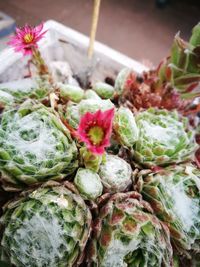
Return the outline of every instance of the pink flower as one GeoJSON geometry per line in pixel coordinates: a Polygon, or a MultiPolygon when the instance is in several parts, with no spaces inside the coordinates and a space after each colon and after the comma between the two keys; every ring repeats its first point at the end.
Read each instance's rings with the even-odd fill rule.
{"type": "Polygon", "coordinates": [[[76,133],[80,140],[81,141],[85,143],[87,147],[92,153],[100,155],[104,153],[104,149],[110,145],[110,139],[112,131],[112,124],[114,116],[114,108],[104,112],[100,110],[94,113],[87,112],[86,114],[82,116],[78,129],[76,133]]]}
{"type": "Polygon", "coordinates": [[[33,50],[38,48],[38,46],[37,44],[39,40],[43,38],[46,31],[42,31],[43,29],[43,23],[41,23],[41,24],[35,27],[32,27],[28,25],[23,26],[25,27],[20,28],[16,28],[16,33],[15,35],[11,37],[11,39],[8,43],[8,45],[12,46],[16,52],[21,52],[25,55],[33,54],[33,50]]]}

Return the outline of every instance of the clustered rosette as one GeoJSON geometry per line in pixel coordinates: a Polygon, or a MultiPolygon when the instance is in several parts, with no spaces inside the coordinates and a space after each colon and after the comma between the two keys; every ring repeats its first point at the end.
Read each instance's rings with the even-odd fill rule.
{"type": "Polygon", "coordinates": [[[194,136],[194,132],[190,128],[189,123],[187,119],[179,115],[176,111],[170,112],[166,110],[160,110],[152,108],[140,113],[136,115],[136,124],[139,130],[139,135],[138,139],[135,143],[134,148],[134,156],[136,160],[143,164],[147,166],[162,166],[170,164],[175,162],[178,163],[191,159],[191,155],[196,151],[197,147],[194,136]]]}
{"type": "Polygon", "coordinates": [[[16,106],[22,103],[27,99],[33,99],[38,100],[41,102],[47,100],[49,93],[53,90],[51,89],[53,88],[49,87],[49,82],[45,80],[40,77],[38,77],[34,80],[28,78],[23,80],[22,80],[17,84],[13,85],[13,87],[11,83],[5,83],[2,85],[0,85],[0,110],[3,110],[9,108],[13,106],[16,106]]]}
{"type": "Polygon", "coordinates": [[[4,209],[6,210],[0,220],[0,229],[6,229],[3,233],[1,240],[1,247],[0,256],[3,264],[11,264],[15,266],[33,266],[37,267],[48,266],[52,267],[59,266],[67,267],[70,266],[80,265],[91,227],[91,213],[81,197],[70,188],[68,189],[67,184],[54,183],[45,184],[40,188],[26,194],[22,194],[18,200],[13,202],[8,203],[4,209]]]}
{"type": "Polygon", "coordinates": [[[131,109],[136,109],[138,110],[153,107],[164,108],[170,110],[176,109],[185,114],[196,113],[200,108],[198,103],[194,109],[193,100],[200,95],[199,82],[200,84],[200,62],[199,64],[200,51],[199,47],[200,43],[199,35],[200,27],[200,23],[194,27],[190,40],[187,42],[180,38],[179,33],[175,36],[170,55],[162,61],[156,69],[145,72],[143,74],[139,75],[130,69],[125,69],[120,72],[116,80],[115,86],[121,102],[128,104],[131,109]]]}
{"type": "Polygon", "coordinates": [[[72,140],[69,132],[56,115],[46,107],[41,104],[37,104],[30,102],[24,102],[17,111],[12,109],[4,112],[1,119],[0,134],[0,142],[1,146],[0,151],[0,160],[1,180],[5,188],[14,191],[26,187],[26,185],[31,185],[41,183],[50,180],[61,180],[75,170],[77,166],[77,149],[74,141],[72,140]]]}
{"type": "Polygon", "coordinates": [[[33,76],[28,81],[29,85],[10,87],[0,87],[0,238],[0,266],[29,267],[73,267],[77,266],[102,267],[199,267],[200,257],[200,176],[198,152],[198,119],[195,112],[199,110],[198,98],[193,101],[199,94],[200,73],[199,69],[200,25],[195,26],[189,43],[184,42],[177,34],[175,38],[170,57],[163,61],[157,70],[143,73],[140,77],[129,69],[123,69],[118,75],[114,83],[111,79],[105,79],[111,84],[92,80],[90,88],[83,89],[73,75],[71,69],[67,82],[57,77],[56,83],[52,79],[47,66],[39,51],[38,41],[44,37],[43,24],[36,27],[26,26],[16,30],[16,34],[9,43],[16,51],[30,56],[38,71],[36,84],[33,76]]]}
{"type": "Polygon", "coordinates": [[[107,203],[101,208],[98,217],[94,223],[94,233],[89,249],[88,266],[97,267],[95,266],[113,267],[117,266],[121,267],[126,266],[135,266],[162,267],[160,266],[168,267],[172,266],[172,250],[168,228],[163,224],[153,215],[153,211],[147,202],[141,200],[141,196],[136,192],[130,192],[126,193],[118,193],[111,196],[107,203]]]}
{"type": "Polygon", "coordinates": [[[158,171],[142,177],[141,175],[138,181],[138,189],[141,193],[146,201],[150,203],[155,213],[162,221],[166,223],[171,233],[172,241],[177,250],[182,253],[186,250],[194,249],[196,251],[200,251],[200,246],[199,242],[200,238],[200,223],[199,219],[200,211],[200,171],[191,164],[184,164],[176,166],[172,166],[158,171]]]}

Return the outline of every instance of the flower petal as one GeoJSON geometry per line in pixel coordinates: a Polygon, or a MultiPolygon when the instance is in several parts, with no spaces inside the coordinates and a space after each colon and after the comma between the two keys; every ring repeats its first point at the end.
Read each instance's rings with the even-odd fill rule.
{"type": "Polygon", "coordinates": [[[99,110],[94,113],[87,112],[87,113],[82,116],[80,121],[79,126],[76,132],[76,134],[80,140],[81,141],[85,143],[87,147],[92,153],[100,155],[104,153],[105,147],[108,147],[110,144],[110,138],[112,131],[112,124],[114,116],[114,109],[109,109],[111,110],[103,111],[99,110]],[[93,144],[92,140],[90,138],[89,132],[92,127],[99,127],[103,129],[104,135],[102,141],[99,142],[99,144],[93,144]]]}
{"type": "Polygon", "coordinates": [[[44,23],[41,23],[41,24],[35,27],[31,27],[30,25],[26,24],[24,27],[20,28],[16,28],[16,34],[13,36],[11,36],[10,40],[7,44],[13,47],[16,52],[21,52],[24,54],[22,55],[27,55],[32,54],[33,47],[34,48],[38,48],[37,42],[44,37],[44,36],[47,31],[43,31],[42,33],[44,23]],[[29,36],[26,35],[28,35],[32,38],[26,38],[29,36]]]}

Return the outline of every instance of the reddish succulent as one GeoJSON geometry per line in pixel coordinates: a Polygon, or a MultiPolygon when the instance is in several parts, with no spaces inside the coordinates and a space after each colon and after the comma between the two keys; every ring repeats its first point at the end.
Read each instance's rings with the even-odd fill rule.
{"type": "Polygon", "coordinates": [[[149,204],[141,199],[141,195],[136,192],[130,192],[126,193],[119,193],[112,195],[106,204],[104,196],[102,196],[103,204],[98,217],[94,223],[93,236],[89,249],[88,261],[88,265],[93,267],[102,266],[116,267],[129,266],[170,267],[172,266],[172,249],[169,238],[169,232],[167,227],[162,223],[152,214],[152,210],[149,204]]]}
{"type": "Polygon", "coordinates": [[[198,112],[200,109],[200,105],[193,106],[192,103],[195,97],[200,96],[200,39],[199,41],[200,24],[193,29],[193,33],[188,43],[182,40],[178,34],[175,37],[170,56],[162,61],[156,70],[144,72],[141,77],[131,71],[123,86],[124,86],[121,101],[131,103],[133,109],[138,109],[142,108],[146,109],[150,107],[155,107],[169,109],[167,110],[177,109],[185,114],[198,112]]]}

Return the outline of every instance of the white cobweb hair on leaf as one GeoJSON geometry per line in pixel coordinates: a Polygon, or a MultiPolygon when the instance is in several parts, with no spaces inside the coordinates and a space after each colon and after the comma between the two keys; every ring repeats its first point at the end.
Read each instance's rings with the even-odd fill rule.
{"type": "Polygon", "coordinates": [[[0,168],[4,181],[22,184],[31,184],[41,182],[50,179],[54,179],[58,180],[63,178],[73,170],[76,166],[76,161],[77,149],[74,142],[72,141],[67,129],[64,128],[59,118],[42,105],[34,109],[34,105],[30,111],[24,114],[17,111],[8,111],[3,114],[0,139],[2,153],[0,156],[0,168]]]}
{"type": "Polygon", "coordinates": [[[1,243],[0,252],[0,259],[17,267],[29,266],[32,267],[42,267],[47,266],[51,267],[68,266],[75,266],[76,262],[80,259],[90,233],[91,215],[89,210],[81,197],[60,184],[53,182],[45,185],[29,193],[6,206],[4,213],[0,220],[1,231],[4,230],[0,239],[1,243]]]}
{"type": "Polygon", "coordinates": [[[169,225],[171,232],[171,236],[173,241],[177,247],[181,247],[183,249],[192,249],[192,248],[200,238],[200,194],[199,185],[200,171],[190,164],[186,165],[177,165],[176,168],[169,167],[156,174],[151,174],[144,179],[144,184],[141,192],[145,200],[150,202],[156,213],[159,218],[169,225]]]}

